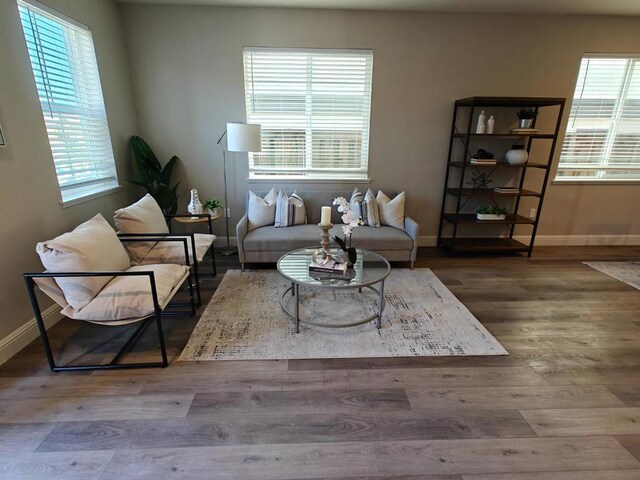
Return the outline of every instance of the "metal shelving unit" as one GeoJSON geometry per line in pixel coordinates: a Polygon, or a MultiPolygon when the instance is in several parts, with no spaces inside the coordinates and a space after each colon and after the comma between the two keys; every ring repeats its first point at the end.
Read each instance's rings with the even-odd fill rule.
{"type": "MultiPolygon", "coordinates": [[[[455,101],[449,146],[438,237],[438,246],[447,249],[451,255],[461,252],[475,253],[508,252],[525,252],[531,257],[545,195],[565,104],[565,98],[515,97],[470,97],[455,101]],[[557,111],[554,133],[542,133],[524,134],[507,132],[503,133],[481,134],[471,132],[472,125],[480,109],[492,108],[532,108],[539,113],[541,108],[555,107],[557,111]],[[531,162],[518,166],[498,162],[494,165],[480,166],[470,164],[471,154],[470,144],[482,146],[482,140],[503,140],[525,142],[527,153],[530,154],[534,141],[551,141],[547,163],[531,162]],[[465,187],[466,175],[472,167],[500,169],[517,169],[516,182],[519,186],[519,193],[499,193],[490,188],[478,189],[465,187]],[[509,197],[514,201],[512,212],[504,220],[492,221],[478,221],[473,213],[464,213],[462,209],[466,203],[463,199],[476,196],[509,197]],[[498,236],[459,236],[459,225],[502,225],[507,227],[509,233],[498,236]],[[538,190],[524,189],[526,174],[531,169],[539,169],[544,171],[544,179],[538,190]],[[538,201],[535,219],[518,213],[522,197],[530,197],[538,201]],[[531,225],[532,229],[528,244],[513,239],[516,225],[531,225]],[[465,118],[465,128],[459,131],[457,123],[463,113],[469,116],[465,118]],[[454,144],[458,141],[462,142],[461,155],[454,152],[454,144]],[[453,178],[452,170],[457,171],[458,179],[453,178]],[[447,228],[451,234],[445,235],[447,228]]],[[[537,126],[535,117],[533,127],[537,126]]]]}

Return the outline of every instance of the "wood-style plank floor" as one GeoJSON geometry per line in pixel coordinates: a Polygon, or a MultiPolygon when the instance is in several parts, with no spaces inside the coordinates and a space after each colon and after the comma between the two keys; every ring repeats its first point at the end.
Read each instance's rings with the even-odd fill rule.
{"type": "MultiPolygon", "coordinates": [[[[640,248],[627,247],[537,248],[534,257],[486,257],[448,258],[432,248],[421,250],[417,267],[429,267],[511,353],[506,357],[444,357],[224,362],[175,362],[198,318],[165,319],[167,342],[172,362],[168,368],[110,372],[50,373],[39,340],[0,367],[0,479],[103,479],[295,479],[508,480],[640,480],[640,291],[581,264],[585,260],[639,260],[640,248]]],[[[60,363],[105,360],[116,351],[129,329],[97,327],[64,319],[50,330],[60,363]]],[[[147,360],[156,356],[154,331],[151,327],[125,360],[147,360]]],[[[209,300],[227,268],[239,268],[235,258],[219,258],[219,277],[204,281],[205,302],[209,300]]]]}

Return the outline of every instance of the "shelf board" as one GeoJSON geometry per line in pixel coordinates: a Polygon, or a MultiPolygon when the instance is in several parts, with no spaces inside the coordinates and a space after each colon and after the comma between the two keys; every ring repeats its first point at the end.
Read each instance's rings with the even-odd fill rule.
{"type": "Polygon", "coordinates": [[[513,197],[540,197],[541,193],[529,190],[523,189],[518,193],[504,193],[496,192],[491,188],[484,189],[462,188],[447,188],[447,193],[456,196],[463,196],[486,195],[504,196],[513,197]]]}
{"type": "MultiPolygon", "coordinates": [[[[502,133],[486,134],[470,133],[469,136],[472,137],[478,137],[501,138],[513,138],[526,137],[548,139],[553,139],[555,135],[554,134],[536,133],[526,134],[528,133],[502,133]]],[[[468,134],[459,132],[454,134],[454,138],[465,138],[468,134]]]]}
{"type": "MultiPolygon", "coordinates": [[[[480,165],[473,164],[466,162],[467,167],[495,167],[518,168],[536,168],[545,169],[549,168],[549,165],[540,163],[528,162],[523,165],[511,165],[507,163],[501,162],[497,162],[496,164],[480,165]]],[[[448,165],[458,168],[462,168],[464,162],[458,161],[452,161],[448,165]]]]}
{"type": "Polygon", "coordinates": [[[477,220],[476,214],[466,214],[444,213],[444,219],[451,223],[465,223],[487,225],[498,225],[502,224],[506,225],[521,224],[534,224],[535,222],[530,218],[515,214],[508,214],[504,220],[477,220]]]}
{"type": "Polygon", "coordinates": [[[558,97],[557,98],[549,97],[493,97],[475,96],[456,100],[455,105],[460,106],[490,107],[539,107],[563,105],[566,99],[558,97]]]}
{"type": "Polygon", "coordinates": [[[455,239],[455,248],[453,239],[444,237],[440,241],[440,246],[450,250],[453,248],[459,252],[521,252],[528,251],[529,247],[522,243],[512,239],[506,238],[498,238],[480,237],[474,238],[464,237],[455,239]]]}

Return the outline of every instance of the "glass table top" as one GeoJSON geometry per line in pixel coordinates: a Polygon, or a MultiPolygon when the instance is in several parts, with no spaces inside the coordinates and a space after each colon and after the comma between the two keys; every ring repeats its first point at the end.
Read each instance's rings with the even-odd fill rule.
{"type": "Polygon", "coordinates": [[[319,248],[304,248],[287,253],[278,260],[277,267],[279,272],[285,277],[294,283],[318,287],[341,288],[356,288],[368,286],[382,281],[388,276],[391,270],[389,262],[381,256],[369,250],[357,249],[357,260],[355,265],[349,268],[344,275],[309,272],[309,266],[312,260],[312,254],[319,248]]]}

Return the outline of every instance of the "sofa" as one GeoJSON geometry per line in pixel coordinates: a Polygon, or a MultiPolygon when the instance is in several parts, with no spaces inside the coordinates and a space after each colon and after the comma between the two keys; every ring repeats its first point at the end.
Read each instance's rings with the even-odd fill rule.
{"type": "MultiPolygon", "coordinates": [[[[276,228],[272,225],[256,228],[249,231],[247,213],[242,217],[236,227],[237,242],[239,257],[243,271],[246,263],[273,263],[286,253],[299,248],[320,246],[321,231],[318,225],[320,221],[321,207],[332,205],[332,201],[335,197],[343,196],[349,200],[351,192],[309,191],[299,193],[304,201],[307,215],[307,224],[276,228]]],[[[353,231],[351,245],[378,253],[389,261],[410,261],[412,269],[416,258],[419,224],[405,215],[404,230],[384,225],[379,227],[359,226],[353,231]]],[[[341,215],[333,205],[332,208],[332,222],[334,226],[330,232],[331,238],[337,235],[343,238],[341,215]]],[[[255,192],[263,198],[264,193],[255,192]]]]}

